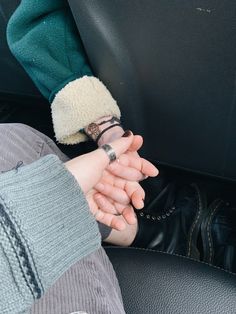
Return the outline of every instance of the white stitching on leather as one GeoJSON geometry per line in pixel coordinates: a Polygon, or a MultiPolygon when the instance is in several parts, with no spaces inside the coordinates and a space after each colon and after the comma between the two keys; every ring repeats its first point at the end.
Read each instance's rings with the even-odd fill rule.
{"type": "Polygon", "coordinates": [[[159,253],[167,255],[172,256],[172,255],[182,259],[189,260],[202,264],[209,266],[212,268],[214,268],[234,276],[236,277],[236,273],[234,273],[230,271],[224,269],[214,265],[210,264],[206,262],[197,260],[191,257],[184,256],[174,253],[170,253],[162,251],[155,250],[146,248],[126,247],[118,248],[120,247],[110,247],[112,246],[106,248],[108,248],[117,250],[121,249],[128,250],[135,250],[146,251],[155,253],[159,253]]]}

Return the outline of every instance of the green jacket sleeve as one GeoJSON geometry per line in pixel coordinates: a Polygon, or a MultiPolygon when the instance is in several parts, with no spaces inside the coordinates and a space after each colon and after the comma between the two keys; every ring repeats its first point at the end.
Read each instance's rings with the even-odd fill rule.
{"type": "Polygon", "coordinates": [[[73,264],[100,247],[101,240],[97,224],[89,209],[85,198],[77,182],[56,156],[48,155],[29,165],[4,173],[0,175],[0,296],[0,313],[8,314],[25,312],[36,299],[40,298],[49,287],[73,264]]]}
{"type": "Polygon", "coordinates": [[[95,121],[103,116],[112,115],[120,118],[120,111],[115,101],[102,82],[93,76],[70,9],[66,0],[37,0],[32,1],[26,0],[22,0],[20,4],[10,19],[7,28],[7,37],[9,46],[12,52],[30,76],[40,91],[52,104],[52,116],[56,137],[59,142],[67,144],[72,144],[86,140],[85,135],[79,132],[90,123],[95,121]]]}
{"type": "Polygon", "coordinates": [[[33,1],[23,0],[11,18],[8,24],[7,36],[10,49],[31,77],[34,82],[44,96],[48,99],[53,98],[58,89],[71,80],[87,75],[93,75],[87,61],[78,32],[73,20],[67,1],[63,0],[47,0],[33,1]]]}

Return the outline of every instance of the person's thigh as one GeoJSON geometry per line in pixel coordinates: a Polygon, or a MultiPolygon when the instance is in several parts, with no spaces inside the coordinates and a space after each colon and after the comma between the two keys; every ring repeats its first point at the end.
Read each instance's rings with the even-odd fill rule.
{"type": "MultiPolygon", "coordinates": [[[[31,314],[67,314],[81,310],[92,314],[101,313],[124,313],[120,290],[115,273],[111,264],[103,249],[101,249],[78,262],[67,271],[55,284],[42,299],[38,300],[36,304],[32,307],[31,314]]],[[[45,135],[34,129],[24,124],[0,124],[0,172],[5,172],[31,163],[48,154],[55,154],[64,162],[68,160],[67,156],[61,152],[53,141],[45,135]]],[[[103,228],[100,226],[100,232],[103,228]]]]}
{"type": "Polygon", "coordinates": [[[17,124],[0,124],[0,172],[7,171],[20,166],[29,164],[48,154],[55,154],[64,162],[68,160],[68,157],[61,152],[53,141],[45,135],[34,129],[30,127],[23,124],[17,124]]]}
{"type": "Polygon", "coordinates": [[[43,314],[41,313],[59,314],[80,313],[79,311],[91,314],[125,314],[119,285],[114,270],[103,248],[100,248],[99,250],[82,259],[69,269],[49,290],[42,298],[35,303],[31,310],[31,314],[43,314]]]}
{"type": "MultiPolygon", "coordinates": [[[[48,154],[53,154],[58,156],[60,160],[64,162],[70,159],[63,153],[61,151],[53,141],[47,136],[33,128],[23,124],[15,123],[10,124],[0,124],[0,173],[25,165],[29,164],[48,154]]],[[[111,232],[111,228],[99,223],[98,225],[103,240],[109,236],[111,232]]]]}

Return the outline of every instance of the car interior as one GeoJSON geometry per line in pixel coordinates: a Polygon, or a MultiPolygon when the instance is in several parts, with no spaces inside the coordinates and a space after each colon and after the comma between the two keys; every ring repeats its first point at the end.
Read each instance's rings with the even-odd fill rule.
{"type": "MultiPolygon", "coordinates": [[[[236,63],[236,2],[232,0],[221,1],[215,0],[175,0],[171,1],[159,0],[72,0],[68,1],[87,55],[95,75],[103,81],[119,104],[122,114],[122,124],[144,138],[144,145],[141,151],[141,155],[153,162],[161,170],[158,178],[145,180],[143,184],[147,195],[144,209],[139,214],[142,220],[154,219],[158,229],[161,220],[173,219],[173,232],[170,243],[165,245],[159,240],[158,249],[128,248],[104,246],[116,272],[121,289],[126,313],[236,313],[236,128],[236,87],[235,83],[236,63]],[[171,211],[165,212],[166,204],[174,202],[175,197],[160,199],[160,193],[187,184],[196,185],[206,200],[199,207],[198,225],[194,230],[190,254],[182,254],[180,249],[176,247],[175,239],[182,240],[181,218],[171,211]],[[224,236],[220,238],[216,225],[218,219],[224,224],[224,236]],[[213,258],[212,243],[219,238],[218,253],[213,258]],[[153,212],[153,207],[158,215],[150,217],[149,210],[153,212]],[[210,232],[211,223],[215,223],[214,231],[210,232]],[[227,210],[228,216],[228,221],[224,215],[227,210]],[[218,209],[218,218],[214,216],[218,209]]],[[[40,94],[24,70],[10,52],[6,39],[6,26],[10,17],[20,2],[19,0],[0,0],[0,123],[18,122],[28,124],[54,139],[49,104],[40,94]]],[[[59,147],[70,156],[90,150],[95,146],[89,141],[76,147],[59,147]]],[[[166,227],[162,221],[161,230],[163,236],[166,227]]]]}

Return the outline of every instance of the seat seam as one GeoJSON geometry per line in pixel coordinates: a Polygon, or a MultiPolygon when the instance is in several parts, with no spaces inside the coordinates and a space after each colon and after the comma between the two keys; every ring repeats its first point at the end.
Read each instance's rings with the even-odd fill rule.
{"type": "Polygon", "coordinates": [[[175,253],[171,254],[167,252],[155,250],[147,248],[145,249],[146,248],[131,247],[133,248],[121,247],[108,247],[106,248],[115,249],[123,249],[134,250],[143,251],[152,252],[156,254],[156,253],[160,253],[171,256],[175,256],[181,258],[181,259],[190,260],[200,264],[206,265],[224,272],[232,275],[235,277],[236,277],[236,273],[234,273],[219,267],[208,263],[206,262],[197,260],[191,257],[185,256],[180,255],[175,253]]]}

